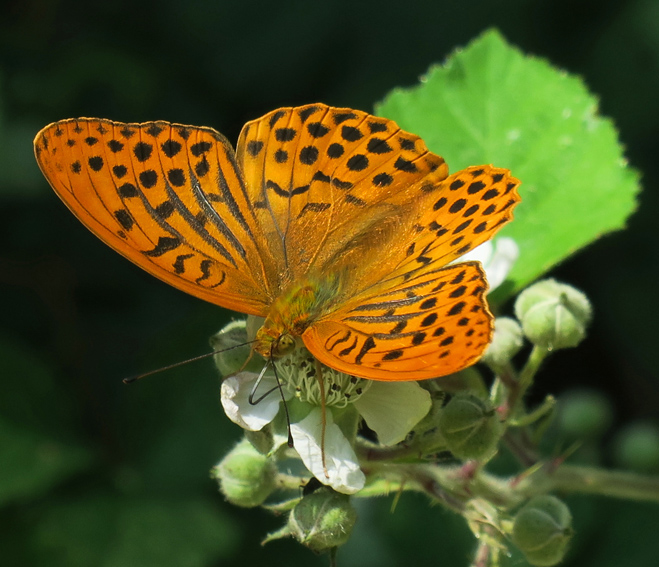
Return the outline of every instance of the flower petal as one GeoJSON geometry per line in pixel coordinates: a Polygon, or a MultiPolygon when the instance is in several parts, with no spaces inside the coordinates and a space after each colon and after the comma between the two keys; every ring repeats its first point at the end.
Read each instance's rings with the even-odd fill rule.
{"type": "Polygon", "coordinates": [[[421,419],[426,416],[431,407],[431,394],[416,382],[382,382],[374,381],[369,389],[354,404],[370,428],[377,433],[378,438],[383,445],[392,445],[404,440],[406,436],[421,419]]]}
{"type": "Polygon", "coordinates": [[[519,256],[519,249],[516,243],[512,238],[506,237],[502,237],[497,239],[494,243],[495,248],[494,253],[488,262],[484,266],[489,286],[489,292],[502,284],[519,256]]]}
{"type": "Polygon", "coordinates": [[[315,477],[322,483],[330,486],[337,491],[347,494],[352,494],[360,490],[365,485],[365,475],[361,470],[354,450],[339,428],[333,421],[331,411],[326,412],[327,419],[324,444],[326,471],[323,465],[322,446],[322,410],[316,406],[302,421],[291,424],[291,431],[294,441],[294,446],[304,464],[315,477]]]}
{"type": "Polygon", "coordinates": [[[505,279],[508,273],[519,256],[519,249],[516,243],[512,238],[506,237],[500,237],[493,242],[487,241],[459,258],[456,262],[475,261],[480,261],[484,268],[489,285],[488,293],[500,285],[505,279]]]}
{"type": "Polygon", "coordinates": [[[225,379],[221,386],[221,403],[228,418],[245,429],[253,431],[259,431],[267,424],[271,422],[278,413],[281,396],[274,377],[265,376],[259,385],[256,395],[257,400],[260,392],[264,393],[272,390],[266,397],[255,404],[249,403],[249,397],[259,375],[251,372],[241,372],[225,379]]]}
{"type": "Polygon", "coordinates": [[[458,258],[454,263],[459,263],[469,261],[480,261],[484,266],[488,264],[493,255],[494,247],[491,241],[487,241],[458,258]]]}

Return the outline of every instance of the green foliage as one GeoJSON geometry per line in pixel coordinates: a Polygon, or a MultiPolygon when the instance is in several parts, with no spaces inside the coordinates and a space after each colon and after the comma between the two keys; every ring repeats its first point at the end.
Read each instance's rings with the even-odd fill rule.
{"type": "Polygon", "coordinates": [[[521,182],[522,203],[515,209],[515,220],[502,230],[501,234],[515,239],[520,248],[520,257],[509,276],[514,285],[508,291],[519,290],[562,260],[606,233],[623,227],[627,218],[636,208],[635,196],[639,189],[638,174],[626,165],[613,123],[597,114],[597,101],[579,78],[554,68],[547,61],[526,55],[508,44],[497,31],[488,31],[462,50],[457,50],[443,66],[432,67],[415,88],[395,89],[376,107],[377,114],[396,120],[401,127],[422,137],[430,150],[442,155],[453,172],[471,165],[488,164],[508,168],[521,182]]]}

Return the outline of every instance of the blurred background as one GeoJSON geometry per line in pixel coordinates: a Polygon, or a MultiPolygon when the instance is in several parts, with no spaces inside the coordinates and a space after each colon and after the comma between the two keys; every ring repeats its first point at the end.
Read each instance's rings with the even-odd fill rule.
{"type": "MultiPolygon", "coordinates": [[[[428,67],[490,27],[497,26],[510,42],[582,77],[601,100],[601,112],[615,120],[631,166],[642,171],[644,190],[626,231],[608,235],[555,269],[552,275],[584,290],[594,303],[595,319],[588,338],[578,349],[557,353],[540,373],[533,396],[563,392],[593,402],[604,414],[581,459],[610,466],[634,466],[616,450],[624,428],[658,418],[659,409],[659,233],[655,216],[659,206],[659,3],[655,0],[482,0],[393,2],[384,0],[257,2],[210,0],[112,1],[0,0],[0,242],[0,353],[2,381],[0,400],[0,550],[5,565],[197,566],[270,564],[274,557],[292,566],[328,564],[293,542],[276,542],[262,549],[258,542],[282,522],[260,510],[240,510],[225,503],[207,473],[240,436],[239,430],[225,419],[219,404],[219,379],[210,361],[192,364],[126,387],[120,379],[206,352],[209,339],[233,314],[185,295],[144,273],[92,236],[55,196],[33,161],[32,138],[45,124],[68,117],[95,116],[128,122],[159,119],[214,127],[235,142],[242,124],[280,106],[322,102],[370,111],[394,86],[413,86],[428,67]]],[[[474,543],[461,518],[429,506],[425,499],[405,494],[390,514],[391,500],[359,503],[360,521],[351,546],[339,552],[340,565],[393,566],[414,559],[417,565],[466,565],[474,543]]],[[[659,507],[582,496],[569,498],[578,534],[566,565],[656,565],[659,507]]]]}

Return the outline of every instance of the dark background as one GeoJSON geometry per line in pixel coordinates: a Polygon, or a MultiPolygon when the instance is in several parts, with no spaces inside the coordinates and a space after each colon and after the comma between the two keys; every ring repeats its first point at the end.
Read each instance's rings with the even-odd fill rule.
{"type": "MultiPolygon", "coordinates": [[[[120,378],[206,352],[208,340],[232,315],[184,294],[146,275],[89,234],[58,200],[39,172],[32,154],[32,138],[48,122],[76,116],[95,116],[128,122],[160,119],[214,127],[235,142],[242,124],[280,106],[322,102],[368,110],[393,87],[414,85],[427,68],[490,27],[497,26],[511,43],[581,77],[600,98],[602,113],[615,119],[630,164],[642,171],[644,192],[626,231],[606,236],[556,269],[553,275],[584,290],[594,303],[595,318],[587,341],[577,349],[556,354],[540,374],[535,396],[583,385],[604,391],[613,404],[616,429],[636,419],[657,418],[659,405],[658,341],[659,309],[658,163],[659,101],[659,2],[651,0],[545,1],[520,0],[264,2],[204,1],[0,1],[0,337],[5,351],[0,412],[8,421],[84,447],[94,458],[78,473],[11,500],[0,509],[0,521],[17,563],[42,562],[58,546],[33,536],[54,505],[84,500],[89,493],[162,499],[173,494],[205,499],[240,535],[208,564],[264,563],[285,558],[291,564],[326,564],[292,543],[274,543],[264,550],[257,547],[262,536],[279,525],[264,512],[236,510],[223,502],[206,473],[240,435],[223,417],[218,401],[218,378],[208,361],[166,373],[127,388],[120,378]]],[[[421,565],[439,557],[434,533],[450,532],[461,522],[413,497],[404,495],[394,514],[388,514],[390,500],[361,509],[363,537],[372,564],[395,565],[416,556],[421,565]],[[428,532],[414,529],[422,521],[428,532]]],[[[580,534],[571,556],[575,565],[602,565],[616,556],[604,551],[611,534],[606,517],[623,518],[636,548],[618,549],[627,564],[655,565],[656,540],[642,541],[659,526],[657,507],[614,503],[601,499],[571,499],[580,534]]],[[[463,536],[443,543],[445,558],[466,566],[470,540],[463,536]]],[[[610,431],[600,448],[605,463],[610,464],[610,431]]]]}

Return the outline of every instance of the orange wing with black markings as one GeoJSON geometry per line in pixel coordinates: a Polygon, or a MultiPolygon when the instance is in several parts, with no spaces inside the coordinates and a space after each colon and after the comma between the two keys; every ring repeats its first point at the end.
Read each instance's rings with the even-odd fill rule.
{"type": "MultiPolygon", "coordinates": [[[[300,336],[313,355],[327,365],[350,374],[378,380],[415,380],[449,374],[477,361],[491,339],[492,319],[485,300],[487,285],[479,263],[450,264],[463,254],[489,239],[512,217],[512,210],[519,201],[518,184],[509,171],[486,165],[471,167],[449,176],[444,159],[428,150],[420,138],[400,129],[395,122],[355,110],[315,104],[279,109],[245,125],[235,151],[223,136],[212,129],[159,122],[128,124],[88,118],[66,120],[49,125],[35,139],[36,157],[44,174],[63,201],[89,229],[117,251],[153,275],[190,294],[227,308],[264,317],[272,340],[287,334],[300,336]]],[[[256,351],[268,353],[268,342],[257,342],[256,351]]]]}
{"type": "Polygon", "coordinates": [[[474,363],[490,342],[492,330],[492,318],[484,299],[486,288],[483,271],[478,263],[468,262],[428,272],[395,289],[367,298],[357,305],[340,311],[310,327],[303,335],[305,346],[323,363],[346,373],[362,375],[372,379],[392,381],[426,379],[450,374],[474,363]]]}
{"type": "Polygon", "coordinates": [[[236,163],[234,151],[224,137],[210,128],[199,128],[162,122],[126,124],[106,120],[81,118],[57,122],[43,129],[36,137],[35,150],[38,164],[56,192],[73,213],[98,237],[133,262],[158,278],[197,297],[225,307],[252,314],[265,315],[272,300],[272,275],[277,269],[273,258],[263,253],[263,236],[257,223],[236,163]]]}

